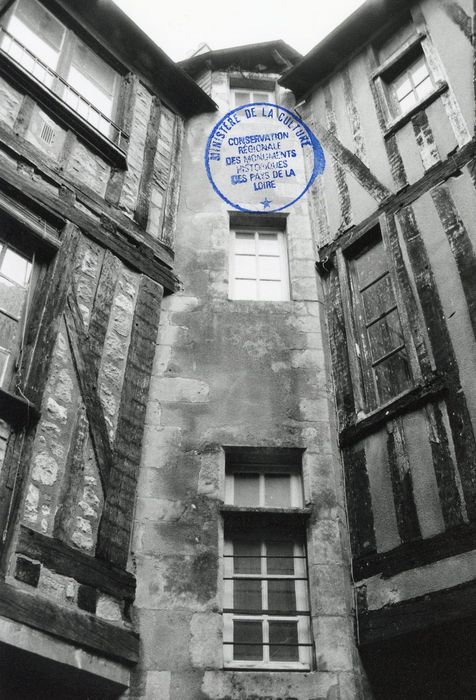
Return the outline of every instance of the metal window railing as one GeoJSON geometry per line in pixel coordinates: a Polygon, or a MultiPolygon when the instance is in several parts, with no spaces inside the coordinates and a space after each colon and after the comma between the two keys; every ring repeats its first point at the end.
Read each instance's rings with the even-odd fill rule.
{"type": "Polygon", "coordinates": [[[0,53],[6,55],[20,67],[27,72],[47,90],[52,93],[102,134],[121,149],[125,150],[128,139],[128,135],[107,116],[98,109],[56,72],[49,67],[4,28],[0,26],[0,53]]]}
{"type": "Polygon", "coordinates": [[[227,641],[223,641],[223,644],[229,646],[233,645],[236,646],[264,647],[262,646],[271,647],[286,647],[299,648],[303,647],[312,648],[314,645],[310,642],[300,642],[296,643],[286,642],[259,642],[227,641]]]}

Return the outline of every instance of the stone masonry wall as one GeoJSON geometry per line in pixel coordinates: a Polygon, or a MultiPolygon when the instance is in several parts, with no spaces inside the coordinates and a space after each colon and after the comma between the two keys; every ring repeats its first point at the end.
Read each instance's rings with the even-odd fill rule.
{"type": "MultiPolygon", "coordinates": [[[[133,548],[138,584],[135,608],[143,646],[143,657],[132,679],[130,697],[166,700],[281,698],[308,700],[361,697],[362,689],[353,639],[346,540],[342,533],[345,518],[331,426],[321,328],[321,308],[314,267],[314,254],[306,200],[299,201],[288,214],[287,237],[292,301],[284,302],[229,301],[228,296],[229,223],[226,207],[210,188],[204,169],[203,150],[208,135],[219,114],[194,119],[186,127],[176,247],[176,268],[184,290],[164,299],[147,418],[147,427],[138,491],[133,548]],[[224,498],[224,445],[304,448],[303,475],[306,502],[313,509],[308,535],[312,620],[317,669],[309,673],[255,673],[222,671],[222,570],[223,524],[219,510],[224,498]]],[[[230,107],[227,75],[215,74],[212,95],[224,113],[230,107]]]]}

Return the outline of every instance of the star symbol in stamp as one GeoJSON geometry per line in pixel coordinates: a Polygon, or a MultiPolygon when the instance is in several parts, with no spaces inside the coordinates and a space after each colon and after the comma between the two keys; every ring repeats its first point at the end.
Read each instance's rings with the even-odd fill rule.
{"type": "Polygon", "coordinates": [[[266,196],[265,199],[260,202],[263,205],[264,209],[265,209],[269,208],[272,200],[268,200],[266,196]]]}

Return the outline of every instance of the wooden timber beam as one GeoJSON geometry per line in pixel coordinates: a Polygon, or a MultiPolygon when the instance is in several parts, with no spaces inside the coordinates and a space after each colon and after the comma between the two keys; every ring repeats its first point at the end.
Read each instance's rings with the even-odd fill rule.
{"type": "Polygon", "coordinates": [[[441,376],[435,375],[431,380],[424,384],[416,386],[401,395],[390,403],[379,408],[354,424],[347,427],[339,432],[339,447],[347,447],[356,443],[365,437],[379,430],[389,421],[396,417],[411,412],[433,400],[443,396],[446,390],[446,381],[441,376]]]}
{"type": "Polygon", "coordinates": [[[106,491],[104,507],[99,528],[96,555],[108,562],[122,568],[126,567],[128,559],[143,436],[150,379],[152,370],[163,289],[150,279],[143,277],[140,284],[133,320],[131,335],[113,450],[113,460],[106,491]]]}
{"type": "Polygon", "coordinates": [[[453,155],[434,166],[416,182],[397,193],[387,200],[372,214],[360,223],[340,235],[332,242],[320,248],[319,253],[320,261],[328,258],[339,248],[344,249],[353,244],[374,225],[378,222],[379,214],[393,214],[400,209],[409,205],[438,184],[446,180],[472,160],[476,155],[476,140],[473,139],[453,155]]]}
{"type": "Polygon", "coordinates": [[[361,648],[414,633],[430,629],[446,623],[476,617],[476,580],[457,586],[401,602],[376,610],[369,610],[358,615],[359,644],[361,648]]]}
{"type": "Polygon", "coordinates": [[[137,663],[139,656],[139,637],[135,632],[107,622],[97,618],[93,615],[60,606],[44,597],[40,597],[36,594],[31,594],[5,583],[0,583],[0,615],[25,625],[53,635],[74,644],[91,650],[101,656],[112,658],[129,665],[137,663]]]}
{"type": "Polygon", "coordinates": [[[90,351],[88,338],[85,331],[76,298],[71,292],[68,298],[68,306],[64,314],[73,359],[83,400],[85,405],[93,444],[99,470],[104,495],[109,481],[109,477],[113,464],[113,455],[101,401],[97,389],[97,378],[94,372],[95,360],[90,351]]]}
{"type": "Polygon", "coordinates": [[[430,564],[439,560],[454,556],[476,549],[476,523],[464,523],[432,537],[424,539],[418,539],[411,542],[407,542],[389,551],[370,554],[354,558],[352,565],[353,577],[355,581],[360,581],[379,574],[386,579],[405,571],[430,564]]]}
{"type": "Polygon", "coordinates": [[[393,193],[381,183],[359,157],[346,148],[332,132],[315,120],[313,125],[314,131],[322,146],[328,149],[329,151],[341,166],[352,174],[373,199],[380,203],[391,197],[393,193]]]}
{"type": "MultiPolygon", "coordinates": [[[[23,197],[63,218],[74,222],[85,235],[109,250],[131,268],[160,283],[169,293],[178,289],[178,281],[171,268],[171,255],[163,252],[163,261],[159,251],[161,247],[139,232],[139,227],[129,220],[124,221],[127,217],[113,215],[103,202],[101,206],[83,193],[78,194],[78,198],[86,203],[87,207],[99,216],[100,222],[75,206],[75,196],[70,183],[63,182],[54,172],[50,179],[46,172],[46,181],[56,185],[58,192],[54,193],[49,189],[40,185],[37,181],[24,175],[13,166],[8,158],[2,158],[0,162],[0,188],[21,192],[23,197]]],[[[0,140],[3,140],[3,132],[0,126],[0,140]]],[[[20,153],[19,160],[25,160],[25,156],[20,153]]],[[[33,168],[37,167],[33,162],[33,168]]]]}
{"type": "Polygon", "coordinates": [[[120,599],[133,600],[135,593],[135,579],[133,575],[86,554],[75,548],[69,546],[60,540],[49,537],[22,525],[16,551],[20,554],[39,561],[49,569],[61,575],[73,578],[78,582],[120,599]]]}

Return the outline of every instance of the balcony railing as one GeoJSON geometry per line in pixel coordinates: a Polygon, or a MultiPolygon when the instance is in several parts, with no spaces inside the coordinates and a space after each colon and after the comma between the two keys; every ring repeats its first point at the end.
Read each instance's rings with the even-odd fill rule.
{"type": "Polygon", "coordinates": [[[38,82],[49,92],[58,98],[110,141],[124,151],[128,141],[128,135],[108,117],[99,110],[63,78],[43,62],[4,28],[0,26],[0,53],[5,55],[38,82]]]}

